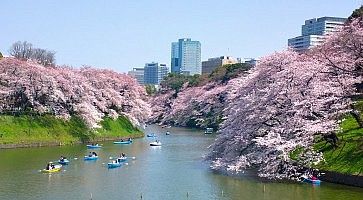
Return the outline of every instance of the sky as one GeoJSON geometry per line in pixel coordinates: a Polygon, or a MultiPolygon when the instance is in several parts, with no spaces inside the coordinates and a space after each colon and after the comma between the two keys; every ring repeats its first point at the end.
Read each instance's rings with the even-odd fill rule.
{"type": "Polygon", "coordinates": [[[288,38],[300,35],[302,25],[306,19],[326,16],[347,17],[357,8],[363,4],[363,0],[260,0],[253,1],[247,0],[112,0],[105,1],[95,0],[64,0],[60,1],[46,0],[2,0],[0,4],[0,52],[7,56],[9,47],[16,41],[27,41],[37,47],[55,51],[57,64],[78,67],[84,65],[112,69],[119,72],[126,72],[135,67],[142,67],[148,62],[155,62],[166,63],[170,68],[170,53],[171,43],[181,38],[189,38],[200,41],[202,46],[202,60],[223,55],[246,58],[258,58],[286,48],[288,38]]]}

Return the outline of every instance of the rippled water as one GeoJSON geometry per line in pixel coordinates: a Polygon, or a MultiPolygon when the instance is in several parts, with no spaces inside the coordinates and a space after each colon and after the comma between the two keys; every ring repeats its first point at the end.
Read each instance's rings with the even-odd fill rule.
{"type": "Polygon", "coordinates": [[[250,178],[233,178],[213,173],[202,161],[202,156],[214,139],[214,135],[205,135],[200,131],[178,128],[165,129],[155,126],[148,126],[147,133],[155,132],[163,144],[163,147],[150,147],[149,143],[155,140],[150,138],[135,139],[132,145],[115,145],[110,142],[103,143],[104,147],[96,151],[100,158],[96,161],[83,161],[82,157],[90,151],[83,145],[60,147],[52,147],[0,150],[0,200],[15,199],[39,200],[82,199],[142,199],[146,200],[181,199],[221,199],[225,200],[240,199],[269,199],[273,200],[290,199],[363,199],[363,189],[341,185],[325,183],[317,187],[302,183],[266,183],[250,178]],[[70,158],[72,162],[59,173],[47,174],[38,171],[46,166],[47,161],[56,161],[61,154],[70,158]],[[105,164],[109,161],[109,157],[119,155],[122,151],[130,157],[134,156],[136,160],[131,160],[120,168],[108,169],[105,164]],[[172,133],[168,136],[164,135],[167,129],[172,133]]]}

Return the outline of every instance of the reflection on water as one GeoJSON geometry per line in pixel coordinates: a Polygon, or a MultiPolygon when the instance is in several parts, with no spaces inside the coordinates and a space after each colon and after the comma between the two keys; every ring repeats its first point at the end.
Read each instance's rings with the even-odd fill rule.
{"type": "Polygon", "coordinates": [[[148,145],[157,138],[149,138],[135,139],[131,145],[115,145],[111,142],[105,142],[103,148],[90,150],[99,153],[99,159],[95,161],[84,161],[82,157],[90,152],[84,145],[61,147],[53,147],[0,150],[0,200],[21,199],[37,200],[54,199],[91,199],[118,199],[146,199],[156,200],[161,199],[220,199],[224,200],[245,199],[297,199],[362,199],[363,189],[334,184],[324,183],[319,187],[314,187],[310,184],[292,183],[262,182],[252,178],[242,177],[234,178],[214,173],[202,162],[202,156],[214,139],[214,135],[205,135],[200,131],[177,128],[163,129],[156,126],[148,126],[147,133],[153,132],[159,134],[157,139],[162,141],[163,147],[152,147],[148,145]],[[57,160],[61,154],[70,159],[70,164],[64,167],[61,172],[52,174],[40,173],[39,170],[44,168],[47,162],[57,160]],[[106,168],[110,157],[115,157],[123,152],[130,157],[135,157],[119,168],[111,169],[106,168]],[[165,135],[166,130],[171,131],[171,135],[165,135]]]}

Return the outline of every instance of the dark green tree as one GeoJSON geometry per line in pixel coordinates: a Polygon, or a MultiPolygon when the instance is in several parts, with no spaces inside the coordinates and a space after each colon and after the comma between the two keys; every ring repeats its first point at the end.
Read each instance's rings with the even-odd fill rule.
{"type": "Polygon", "coordinates": [[[350,21],[357,18],[361,18],[362,20],[363,16],[363,4],[361,7],[353,11],[353,12],[349,18],[347,19],[350,21]]]}
{"type": "Polygon", "coordinates": [[[156,93],[156,91],[157,91],[155,86],[150,84],[146,84],[148,85],[145,85],[145,89],[148,95],[152,95],[156,93]]]}

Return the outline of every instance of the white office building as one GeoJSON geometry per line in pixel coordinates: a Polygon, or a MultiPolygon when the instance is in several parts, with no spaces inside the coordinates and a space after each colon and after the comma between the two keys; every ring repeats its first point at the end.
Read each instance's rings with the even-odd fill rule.
{"type": "Polygon", "coordinates": [[[324,42],[326,36],[335,32],[341,27],[342,27],[347,19],[346,18],[330,17],[320,17],[322,18],[317,18],[306,20],[304,25],[302,25],[302,27],[301,36],[299,36],[292,38],[288,39],[288,46],[293,49],[297,51],[303,51],[308,49],[319,45],[324,42]]]}

